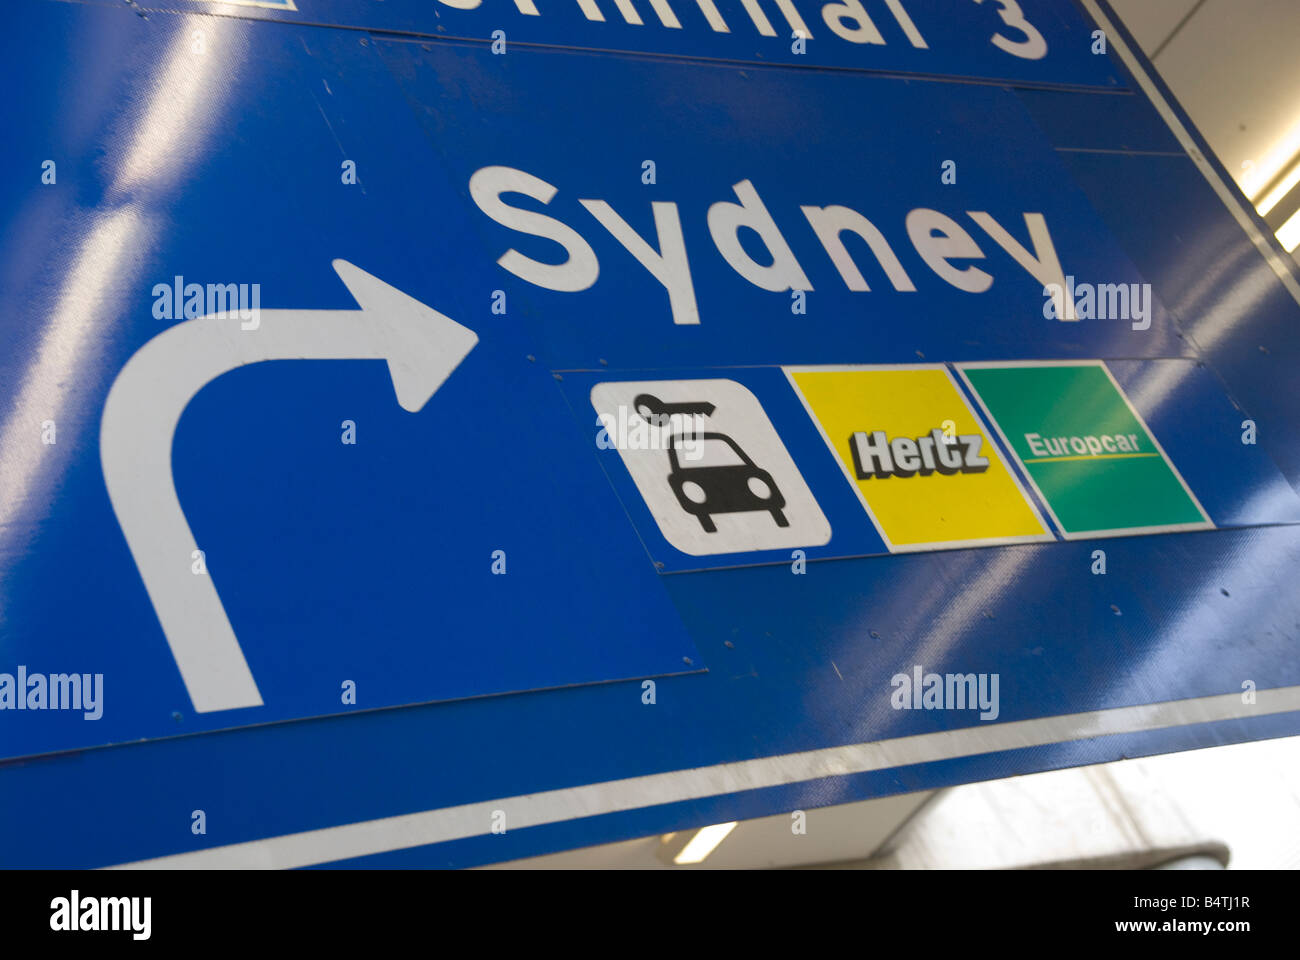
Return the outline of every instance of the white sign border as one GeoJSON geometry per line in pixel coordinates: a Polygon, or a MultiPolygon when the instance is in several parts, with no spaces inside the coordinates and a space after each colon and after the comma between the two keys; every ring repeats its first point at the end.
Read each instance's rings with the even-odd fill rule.
{"type": "Polygon", "coordinates": [[[1245,705],[1239,692],[969,727],[647,775],[435,809],[220,846],[117,865],[111,869],[289,869],[306,867],[490,834],[494,810],[508,810],[512,830],[780,786],[953,759],[1097,738],[1300,711],[1300,685],[1257,691],[1257,702],[1245,705]]]}

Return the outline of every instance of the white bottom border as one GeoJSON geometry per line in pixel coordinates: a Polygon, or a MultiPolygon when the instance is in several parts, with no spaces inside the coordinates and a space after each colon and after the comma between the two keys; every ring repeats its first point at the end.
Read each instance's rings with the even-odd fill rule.
{"type": "Polygon", "coordinates": [[[489,834],[495,810],[505,810],[510,830],[735,793],[931,762],[1119,734],[1143,732],[1194,724],[1300,711],[1300,685],[1257,691],[1255,704],[1242,703],[1242,694],[1235,693],[964,728],[695,768],[478,802],[250,841],[122,864],[112,869],[258,869],[298,868],[489,834]]]}

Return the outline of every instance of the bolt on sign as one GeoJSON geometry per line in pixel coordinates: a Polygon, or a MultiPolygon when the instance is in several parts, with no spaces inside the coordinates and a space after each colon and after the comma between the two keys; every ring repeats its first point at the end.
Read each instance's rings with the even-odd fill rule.
{"type": "Polygon", "coordinates": [[[1021,362],[963,363],[957,366],[1067,539],[1213,528],[1208,515],[1102,361],[1021,362]]]}
{"type": "Polygon", "coordinates": [[[929,364],[901,366],[789,367],[785,372],[891,551],[898,552],[1054,540],[1023,487],[1009,469],[946,366],[929,364]]]}

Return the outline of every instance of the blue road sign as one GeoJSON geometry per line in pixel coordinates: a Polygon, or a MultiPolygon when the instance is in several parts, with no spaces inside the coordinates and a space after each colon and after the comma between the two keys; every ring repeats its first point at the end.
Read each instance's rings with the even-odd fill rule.
{"type": "Polygon", "coordinates": [[[1300,612],[1286,569],[1300,556],[1300,400],[1289,390],[1300,289],[1287,259],[1212,161],[1103,6],[1011,3],[866,2],[885,43],[844,39],[855,4],[618,4],[498,5],[192,4],[197,12],[25,0],[9,13],[9,70],[53,76],[13,104],[0,200],[6,210],[0,279],[0,818],[25,826],[0,838],[3,865],[464,865],[978,779],[1300,731],[1300,669],[1288,652],[1300,612]],[[1012,418],[981,370],[1057,370],[1012,418]],[[805,54],[759,28],[793,12],[811,32],[805,54]],[[92,793],[74,818],[62,800],[92,793]]]}

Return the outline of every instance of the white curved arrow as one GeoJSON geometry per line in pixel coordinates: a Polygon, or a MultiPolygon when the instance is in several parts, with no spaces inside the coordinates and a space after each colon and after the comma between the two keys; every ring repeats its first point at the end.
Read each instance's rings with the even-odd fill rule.
{"type": "Polygon", "coordinates": [[[264,310],[257,329],[243,330],[238,317],[202,317],[175,325],[148,342],[133,355],[114,380],[105,404],[100,433],[101,464],[110,500],[197,713],[262,705],[261,696],[210,576],[191,573],[192,553],[199,549],[179,503],[171,467],[172,440],[181,415],[193,397],[210,381],[245,364],[284,359],[381,359],[386,360],[400,406],[418,412],[478,342],[477,334],[343,260],[332,263],[361,310],[264,310]]]}

